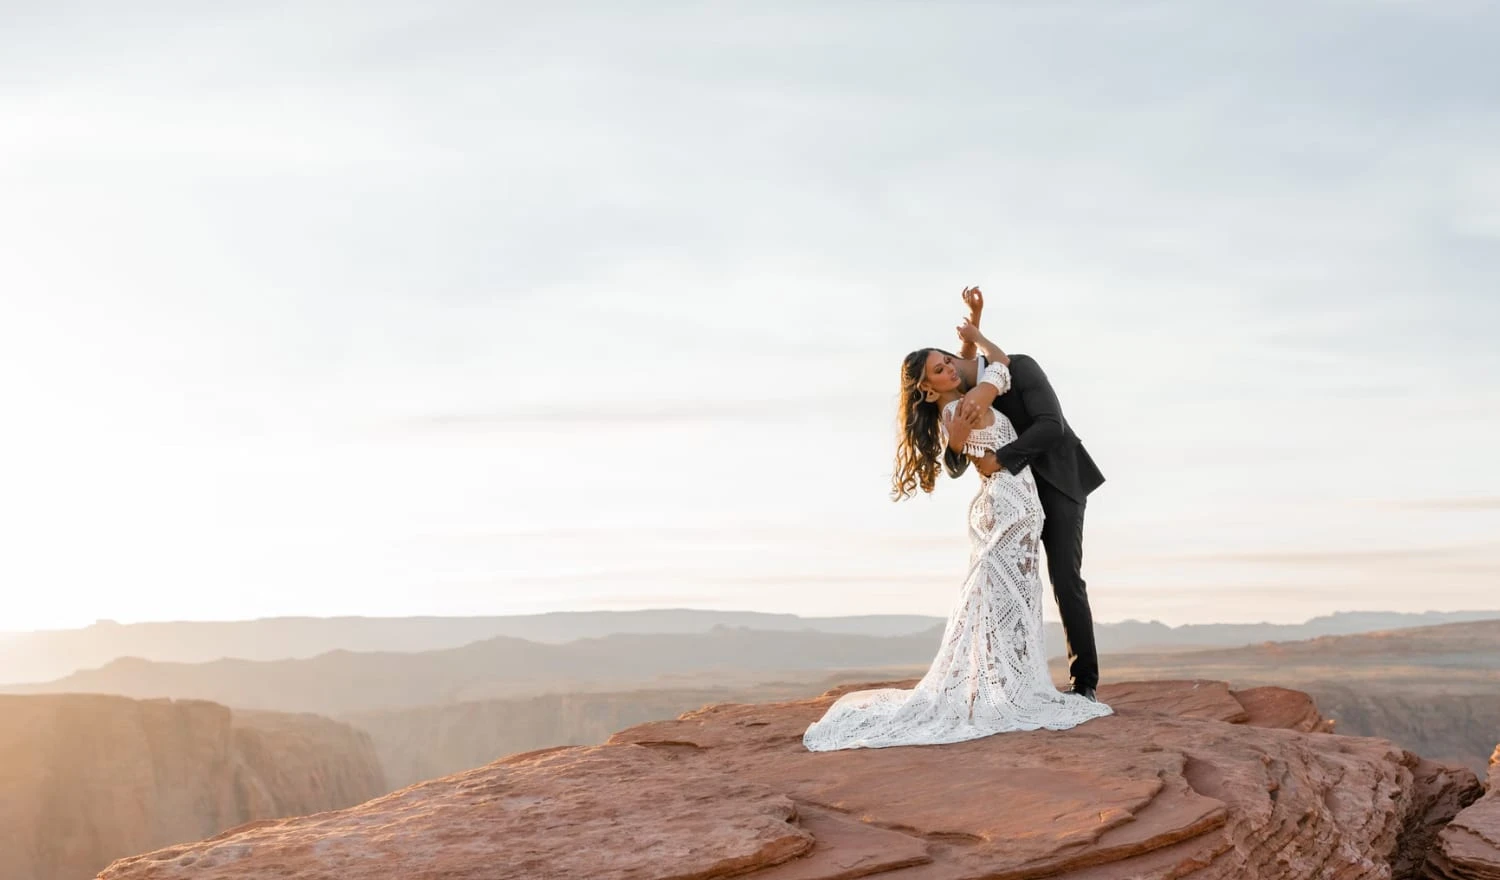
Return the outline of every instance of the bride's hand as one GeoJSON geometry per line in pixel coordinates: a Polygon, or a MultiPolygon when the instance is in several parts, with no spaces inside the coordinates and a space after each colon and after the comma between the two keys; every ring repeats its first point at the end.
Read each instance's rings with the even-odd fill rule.
{"type": "Polygon", "coordinates": [[[978,325],[984,305],[983,295],[978,287],[965,288],[961,295],[963,302],[968,306],[970,313],[970,323],[978,325]]]}
{"type": "Polygon", "coordinates": [[[985,410],[991,408],[989,404],[981,402],[976,391],[983,393],[982,389],[972,389],[960,400],[955,417],[966,421],[975,428],[982,427],[982,420],[985,410]]]}
{"type": "Polygon", "coordinates": [[[960,340],[965,343],[978,343],[982,337],[980,330],[971,319],[963,322],[956,328],[960,340]]]}

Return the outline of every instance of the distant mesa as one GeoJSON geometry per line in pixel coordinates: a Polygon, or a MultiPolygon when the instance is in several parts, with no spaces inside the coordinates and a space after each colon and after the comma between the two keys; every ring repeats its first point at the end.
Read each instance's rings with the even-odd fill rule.
{"type": "MultiPolygon", "coordinates": [[[[222,659],[265,661],[314,658],[332,651],[417,653],[446,650],[505,636],[549,645],[616,635],[683,635],[708,633],[720,627],[768,632],[815,632],[836,635],[898,638],[927,632],[944,625],[942,618],[918,615],[860,615],[837,617],[800,617],[795,615],[683,609],[610,612],[567,612],[499,617],[313,618],[272,618],[248,621],[125,623],[103,620],[83,629],[19,633],[0,642],[0,686],[56,680],[82,670],[97,669],[121,657],[134,656],[158,662],[204,663],[222,659]]],[[[1500,618],[1500,611],[1426,612],[1422,613],[1348,612],[1315,618],[1302,624],[1210,624],[1170,627],[1158,622],[1123,621],[1098,626],[1098,641],[1103,652],[1193,647],[1227,647],[1447,623],[1500,618]]],[[[1049,643],[1058,655],[1063,651],[1060,627],[1048,624],[1049,643]]]]}

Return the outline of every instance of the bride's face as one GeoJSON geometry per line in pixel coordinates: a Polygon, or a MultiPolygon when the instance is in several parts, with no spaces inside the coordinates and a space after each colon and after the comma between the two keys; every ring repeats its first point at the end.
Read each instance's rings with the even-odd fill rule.
{"type": "Polygon", "coordinates": [[[952,356],[940,351],[934,350],[929,352],[924,372],[922,387],[924,391],[930,390],[939,394],[958,389],[961,384],[952,356]]]}

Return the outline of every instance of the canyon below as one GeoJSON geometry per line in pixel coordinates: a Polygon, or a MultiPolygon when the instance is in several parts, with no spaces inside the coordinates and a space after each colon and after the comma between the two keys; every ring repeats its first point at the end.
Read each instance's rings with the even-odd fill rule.
{"type": "Polygon", "coordinates": [[[17,880],[90,877],[120,855],[207,836],[253,820],[314,813],[355,805],[385,792],[389,788],[368,735],[345,724],[310,715],[235,711],[214,703],[189,700],[139,700],[103,695],[0,696],[0,877],[17,880]]]}
{"type": "MultiPolygon", "coordinates": [[[[973,789],[922,770],[932,828],[871,817],[852,822],[843,803],[782,785],[784,767],[737,771],[742,755],[783,755],[802,716],[852,682],[907,680],[922,673],[940,634],[929,618],[784,619],[762,631],[703,612],[620,614],[618,632],[610,632],[609,615],[588,615],[570,635],[565,617],[549,617],[546,642],[502,635],[425,651],[359,650],[306,638],[303,646],[329,648],[310,657],[223,657],[195,662],[119,656],[47,682],[0,687],[3,831],[0,880],[89,878],[114,861],[248,827],[257,852],[310,833],[295,817],[320,813],[364,827],[401,802],[413,818],[440,806],[450,815],[477,779],[525,777],[523,788],[623,771],[628,765],[652,780],[690,751],[708,786],[768,786],[791,806],[772,828],[789,859],[685,873],[621,873],[617,876],[913,877],[1158,876],[1118,872],[1189,830],[1160,830],[1121,850],[1113,842],[1161,810],[1161,792],[1094,812],[1118,817],[1020,861],[990,862],[949,841],[950,834],[994,841],[1041,832],[1014,823],[957,831],[995,801],[1005,784],[973,789]],[[771,713],[749,725],[781,731],[767,741],[742,741],[711,759],[705,747],[641,745],[630,732],[720,712],[771,713]],[[882,839],[918,861],[869,870],[789,869],[846,838],[882,839]],[[944,814],[936,786],[951,784],[971,817],[944,814]]],[[[1205,627],[1181,633],[1154,623],[1101,625],[1107,698],[1121,713],[1086,726],[1109,730],[1102,753],[1173,740],[1183,760],[1172,773],[1139,760],[1112,781],[1074,780],[1078,809],[1095,793],[1150,776],[1221,803],[1219,831],[1188,823],[1203,851],[1170,870],[1203,861],[1203,872],[1269,829],[1234,817],[1252,801],[1209,786],[1194,767],[1232,760],[1215,752],[1232,738],[1274,728],[1338,746],[1298,746],[1298,775],[1331,773],[1305,750],[1334,749],[1346,775],[1351,753],[1369,785],[1388,786],[1399,808],[1356,846],[1384,852],[1385,874],[1342,864],[1337,853],[1306,856],[1333,874],[1270,873],[1257,856],[1235,868],[1255,873],[1191,873],[1195,876],[1485,877],[1462,844],[1494,832],[1480,797],[1500,728],[1500,619],[1470,619],[1351,633],[1339,628],[1389,622],[1394,615],[1335,615],[1312,638],[1236,644],[1264,627],[1205,627]],[[1235,728],[1233,734],[1174,726],[1203,723],[1235,728]],[[1434,848],[1440,838],[1455,841],[1442,862],[1434,848]],[[1464,823],[1454,819],[1464,807],[1482,812],[1464,823]],[[1215,709],[1192,709],[1208,693],[1215,709]]],[[[160,858],[111,868],[108,877],[260,876],[220,872],[220,855],[193,852],[194,871],[172,875],[160,858]]],[[[462,821],[500,823],[472,833],[496,847],[502,830],[549,865],[545,847],[485,808],[462,821]]],[[[1048,739],[1026,753],[1039,765],[1096,759],[1044,734],[992,738],[1048,739]]],[[[564,869],[565,860],[542,872],[471,876],[615,876],[602,864],[564,869]]],[[[891,749],[848,761],[895,762],[890,773],[909,773],[898,754],[931,750],[891,749]]],[[[302,877],[361,877],[353,862],[342,868],[307,864],[302,877]]],[[[429,641],[468,635],[423,620],[411,630],[429,641]]],[[[326,847],[364,846],[357,830],[328,834],[326,847]]],[[[402,621],[378,621],[343,633],[401,632],[402,621]]],[[[1003,782],[1020,770],[975,757],[1003,782]]],[[[1241,745],[1273,762],[1288,758],[1266,744],[1241,745]]],[[[1346,836],[1347,815],[1313,835],[1346,836]]],[[[645,803],[615,786],[623,810],[645,803]]],[[[676,827],[655,830],[670,851],[676,827]]],[[[552,823],[575,821],[561,813],[533,817],[552,823]]],[[[740,803],[722,816],[738,828],[740,803]]],[[[335,631],[302,622],[296,631],[335,631]]]]}

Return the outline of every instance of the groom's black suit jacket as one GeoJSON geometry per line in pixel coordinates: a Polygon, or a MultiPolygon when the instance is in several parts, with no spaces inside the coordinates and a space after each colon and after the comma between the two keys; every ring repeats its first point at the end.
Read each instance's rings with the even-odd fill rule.
{"type": "MultiPolygon", "coordinates": [[[[1088,494],[1104,482],[1103,476],[1063,416],[1058,399],[1044,372],[1034,359],[1026,355],[1010,355],[1011,389],[997,398],[993,406],[1011,420],[1019,438],[997,451],[1000,465],[1014,474],[1028,465],[1039,479],[1077,503],[1083,504],[1088,494]]],[[[970,464],[967,457],[950,449],[945,450],[945,467],[953,478],[961,476],[970,464]]]]}

